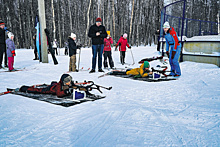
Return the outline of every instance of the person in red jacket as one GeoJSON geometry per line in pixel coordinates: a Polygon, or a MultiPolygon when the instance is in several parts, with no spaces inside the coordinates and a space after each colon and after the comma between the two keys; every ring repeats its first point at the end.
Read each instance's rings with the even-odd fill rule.
{"type": "Polygon", "coordinates": [[[71,88],[75,86],[72,80],[72,77],[68,74],[63,74],[61,77],[59,82],[58,83],[56,82],[52,82],[51,85],[46,86],[48,87],[42,88],[37,88],[34,86],[23,86],[18,90],[21,92],[33,93],[38,94],[50,94],[57,95],[57,97],[62,97],[67,96],[71,94],[70,89],[71,88]]]}
{"type": "Polygon", "coordinates": [[[103,53],[104,59],[104,68],[107,68],[108,66],[107,57],[109,61],[110,68],[113,68],[114,67],[114,63],[112,59],[111,46],[112,43],[113,45],[113,40],[109,34],[106,39],[105,37],[104,40],[104,55],[103,53]]]}
{"type": "Polygon", "coordinates": [[[126,46],[130,49],[131,49],[131,45],[130,47],[129,44],[127,42],[127,34],[126,33],[122,35],[124,36],[120,38],[116,45],[116,50],[119,45],[120,57],[120,59],[123,66],[125,62],[125,58],[126,46]]]}

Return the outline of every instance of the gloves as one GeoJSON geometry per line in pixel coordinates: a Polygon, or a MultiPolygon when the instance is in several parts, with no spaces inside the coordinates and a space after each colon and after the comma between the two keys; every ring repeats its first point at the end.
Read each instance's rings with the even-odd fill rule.
{"type": "Polygon", "coordinates": [[[8,32],[7,27],[4,27],[4,29],[7,33],[8,32]]]}
{"type": "Polygon", "coordinates": [[[131,46],[127,47],[130,49],[131,49],[131,46]]]}
{"type": "Polygon", "coordinates": [[[66,95],[70,95],[71,93],[69,89],[65,89],[64,92],[66,95]]]}
{"type": "Polygon", "coordinates": [[[169,52],[167,50],[166,53],[169,59],[169,52]]]}
{"type": "Polygon", "coordinates": [[[119,43],[119,46],[121,46],[121,43],[119,43]]]}
{"type": "Polygon", "coordinates": [[[79,45],[77,45],[77,49],[79,49],[83,46],[81,44],[79,45]]]}
{"type": "Polygon", "coordinates": [[[135,76],[133,77],[135,78],[139,78],[143,77],[139,74],[135,76]]]}
{"type": "Polygon", "coordinates": [[[14,49],[11,53],[12,53],[12,56],[16,56],[15,51],[14,49]]]}
{"type": "Polygon", "coordinates": [[[176,51],[172,51],[172,54],[171,59],[174,59],[176,51]]]}

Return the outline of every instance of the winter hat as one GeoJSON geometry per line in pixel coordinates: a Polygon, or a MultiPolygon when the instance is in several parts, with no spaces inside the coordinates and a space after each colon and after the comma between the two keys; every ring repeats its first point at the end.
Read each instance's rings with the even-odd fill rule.
{"type": "Polygon", "coordinates": [[[107,33],[110,37],[110,31],[107,31],[107,33]]]}
{"type": "Polygon", "coordinates": [[[9,31],[8,36],[11,40],[12,35],[14,38],[14,35],[11,31],[10,33],[9,31]]]}
{"type": "Polygon", "coordinates": [[[96,20],[96,22],[102,22],[102,20],[99,16],[96,20]]]}
{"type": "Polygon", "coordinates": [[[1,19],[0,21],[0,25],[5,25],[5,24],[1,19]]]}
{"type": "Polygon", "coordinates": [[[63,85],[67,85],[65,84],[69,82],[72,81],[72,77],[68,74],[64,74],[61,76],[61,80],[63,83],[63,85]]]}
{"type": "Polygon", "coordinates": [[[144,61],[144,69],[147,68],[151,67],[150,66],[148,61],[144,61]]]}
{"type": "Polygon", "coordinates": [[[127,34],[125,32],[123,35],[123,38],[127,38],[127,34]]]}
{"type": "Polygon", "coordinates": [[[163,28],[170,28],[169,22],[165,22],[163,26],[163,28]]]}
{"type": "Polygon", "coordinates": [[[72,38],[76,38],[76,34],[72,33],[70,34],[72,35],[68,37],[72,38]]]}

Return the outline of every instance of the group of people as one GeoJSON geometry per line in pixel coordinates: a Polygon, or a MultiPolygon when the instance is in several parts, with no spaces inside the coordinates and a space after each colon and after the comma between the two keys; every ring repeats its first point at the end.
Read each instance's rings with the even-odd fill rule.
{"type": "Polygon", "coordinates": [[[0,69],[3,68],[2,64],[3,58],[3,54],[5,58],[4,59],[4,66],[7,67],[8,67],[9,71],[13,71],[15,70],[13,66],[14,64],[14,56],[16,55],[15,52],[15,45],[13,40],[14,38],[14,34],[8,31],[7,28],[6,26],[5,28],[5,24],[1,19],[0,22],[0,69]],[[8,36],[7,40],[6,38],[6,32],[8,36]],[[7,46],[7,51],[6,49],[7,46]]]}
{"type": "MultiPolygon", "coordinates": [[[[97,56],[98,54],[98,72],[104,72],[102,69],[102,55],[104,55],[104,68],[106,68],[108,67],[107,62],[107,58],[109,61],[110,68],[112,68],[114,67],[114,63],[112,59],[111,50],[111,44],[113,44],[113,41],[110,35],[110,32],[107,33],[105,27],[102,25],[101,24],[102,20],[99,16],[96,20],[96,23],[90,27],[88,35],[92,40],[92,55],[93,53],[92,62],[92,68],[90,72],[90,73],[94,73],[95,72],[97,56]]],[[[117,43],[116,48],[116,50],[119,45],[120,57],[121,63],[124,64],[125,62],[125,58],[126,46],[129,48],[131,48],[127,42],[127,34],[125,33],[119,40],[117,43]]]]}
{"type": "MultiPolygon", "coordinates": [[[[102,56],[104,56],[104,68],[108,68],[108,64],[107,60],[109,60],[109,64],[112,69],[114,67],[114,63],[112,57],[111,48],[111,44],[113,44],[113,40],[110,35],[110,31],[106,31],[105,27],[101,24],[102,20],[99,16],[94,23],[89,29],[88,35],[92,41],[92,70],[88,73],[94,73],[96,68],[97,57],[98,55],[98,72],[104,72],[102,69],[102,56]]],[[[166,53],[169,58],[171,69],[171,76],[180,76],[181,72],[179,64],[179,58],[181,50],[181,43],[176,32],[173,27],[169,26],[169,22],[165,22],[163,26],[165,39],[166,39],[166,53]]],[[[15,70],[13,67],[15,53],[14,34],[8,31],[7,28],[2,20],[0,20],[0,68],[3,68],[2,63],[3,59],[3,55],[5,52],[5,62],[4,66],[9,68],[9,72],[15,70]],[[8,39],[5,38],[6,33],[7,31],[8,39]],[[7,53],[6,50],[6,45],[7,47],[7,53]]],[[[81,48],[81,45],[76,45],[76,34],[72,33],[70,34],[68,41],[69,55],[70,59],[69,66],[69,71],[77,72],[76,65],[76,50],[81,48]]],[[[131,48],[127,41],[127,34],[125,33],[120,38],[116,45],[116,50],[119,45],[120,56],[120,60],[123,65],[125,62],[125,57],[126,47],[131,48]]],[[[54,40],[54,48],[58,47],[57,46],[56,40],[54,40]]],[[[37,59],[37,51],[35,51],[35,59],[37,59]]]]}

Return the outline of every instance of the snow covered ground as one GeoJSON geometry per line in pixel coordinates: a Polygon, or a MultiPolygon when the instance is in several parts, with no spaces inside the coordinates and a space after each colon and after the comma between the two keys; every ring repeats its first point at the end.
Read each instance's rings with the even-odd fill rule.
{"type": "MultiPolygon", "coordinates": [[[[87,102],[70,107],[64,107],[20,96],[9,94],[0,96],[0,146],[77,146],[90,146],[94,147],[109,146],[192,146],[220,146],[220,70],[216,65],[188,62],[184,62],[180,64],[182,71],[182,75],[178,80],[152,83],[150,82],[137,81],[109,76],[98,78],[102,73],[97,73],[89,74],[87,70],[76,73],[70,73],[74,80],[81,82],[85,80],[91,80],[100,85],[113,87],[112,91],[104,90],[103,91],[107,98],[91,102],[87,102]]],[[[69,57],[63,55],[64,49],[61,50],[62,55],[56,57],[60,63],[54,66],[52,60],[49,54],[49,64],[44,64],[34,60],[33,50],[22,49],[16,50],[15,67],[20,68],[26,67],[24,71],[12,72],[0,72],[0,91],[5,91],[7,87],[14,88],[19,87],[22,85],[30,85],[46,83],[53,81],[58,81],[61,75],[68,71],[68,67],[69,57]]],[[[138,67],[137,62],[141,59],[146,57],[159,56],[154,45],[153,47],[133,47],[132,50],[136,64],[129,67],[138,67]]],[[[86,68],[91,67],[91,48],[82,49],[80,66],[86,68]]],[[[119,64],[119,53],[113,50],[113,58],[116,67],[126,67],[119,64]]],[[[126,54],[126,63],[132,63],[130,49],[126,54]]],[[[158,61],[153,61],[150,65],[155,67],[158,64],[162,64],[158,61]]]]}

